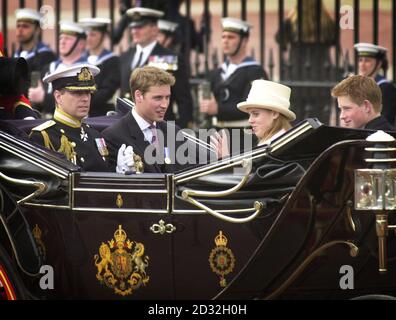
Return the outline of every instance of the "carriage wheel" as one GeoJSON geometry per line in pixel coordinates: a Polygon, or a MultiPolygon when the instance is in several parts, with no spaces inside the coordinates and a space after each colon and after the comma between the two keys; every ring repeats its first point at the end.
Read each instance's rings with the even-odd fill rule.
{"type": "Polygon", "coordinates": [[[0,300],[16,300],[22,298],[23,300],[24,296],[23,284],[15,271],[10,259],[5,250],[0,246],[0,300]]]}

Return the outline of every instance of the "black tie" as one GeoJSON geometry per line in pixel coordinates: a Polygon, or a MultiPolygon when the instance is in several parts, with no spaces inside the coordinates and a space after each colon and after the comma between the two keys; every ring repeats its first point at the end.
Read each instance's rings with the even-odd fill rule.
{"type": "Polygon", "coordinates": [[[141,61],[142,61],[143,51],[141,51],[139,56],[138,60],[134,66],[133,70],[134,69],[140,67],[141,61]]]}

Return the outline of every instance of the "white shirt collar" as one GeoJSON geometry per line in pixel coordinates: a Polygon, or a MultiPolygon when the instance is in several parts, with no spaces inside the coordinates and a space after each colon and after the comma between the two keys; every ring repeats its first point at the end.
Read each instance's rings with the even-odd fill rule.
{"type": "MultiPolygon", "coordinates": [[[[134,107],[132,110],[132,115],[136,121],[139,127],[143,133],[147,141],[151,141],[152,139],[152,132],[150,128],[148,128],[152,125],[139,115],[135,109],[134,107]]],[[[153,125],[156,126],[156,122],[154,122],[153,125]]]]}
{"type": "Polygon", "coordinates": [[[136,45],[136,55],[135,53],[136,63],[141,51],[142,52],[143,52],[141,63],[142,66],[148,59],[150,55],[157,43],[157,41],[154,41],[148,45],[144,47],[143,47],[139,44],[136,45]]]}

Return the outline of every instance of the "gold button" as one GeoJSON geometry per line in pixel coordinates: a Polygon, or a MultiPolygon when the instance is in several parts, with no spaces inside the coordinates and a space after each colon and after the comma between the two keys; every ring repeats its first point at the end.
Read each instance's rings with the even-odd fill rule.
{"type": "Polygon", "coordinates": [[[80,159],[83,164],[85,161],[85,160],[82,156],[80,159]]]}

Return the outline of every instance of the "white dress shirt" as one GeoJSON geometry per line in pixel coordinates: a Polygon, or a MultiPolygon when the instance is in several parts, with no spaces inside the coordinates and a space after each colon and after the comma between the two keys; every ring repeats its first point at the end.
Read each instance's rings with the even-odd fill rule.
{"type": "Polygon", "coordinates": [[[150,143],[152,142],[153,134],[151,129],[150,128],[151,125],[157,126],[155,121],[153,124],[151,124],[141,117],[136,111],[134,107],[132,110],[132,114],[142,132],[143,132],[145,140],[149,142],[150,143]]]}

